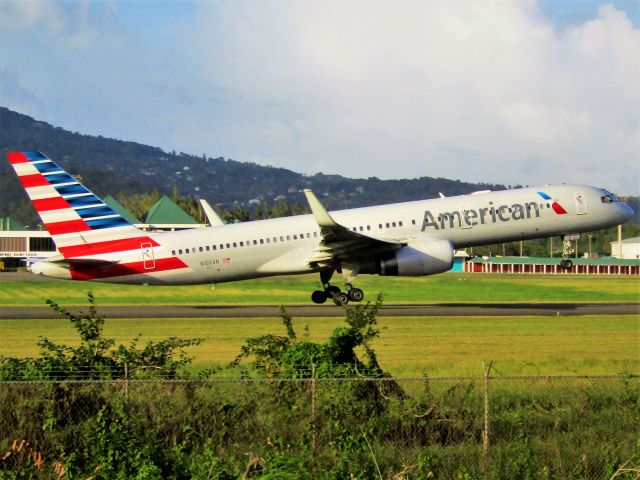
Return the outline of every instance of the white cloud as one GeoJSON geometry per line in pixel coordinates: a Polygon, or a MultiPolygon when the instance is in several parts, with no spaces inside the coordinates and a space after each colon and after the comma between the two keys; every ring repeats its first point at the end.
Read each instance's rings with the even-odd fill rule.
{"type": "Polygon", "coordinates": [[[425,175],[511,184],[562,182],[600,183],[621,193],[640,193],[637,162],[640,151],[640,32],[622,11],[604,4],[595,19],[557,31],[535,1],[511,2],[444,1],[352,1],[199,2],[193,16],[182,16],[154,37],[119,21],[131,3],[0,2],[0,67],[20,81],[22,94],[42,99],[52,123],[80,131],[136,140],[165,148],[282,166],[306,173],[320,171],[351,176],[412,177],[425,175]],[[36,64],[41,76],[31,75],[36,64]]]}
{"type": "MultiPolygon", "coordinates": [[[[207,81],[230,92],[242,106],[219,136],[242,136],[226,145],[234,157],[274,163],[309,172],[328,168],[351,176],[372,175],[383,177],[430,175],[510,183],[531,183],[551,181],[577,181],[593,183],[601,178],[592,174],[604,163],[609,168],[629,169],[637,155],[639,92],[640,32],[632,26],[625,14],[608,5],[601,8],[597,19],[557,33],[532,2],[406,2],[292,2],[237,4],[202,3],[199,26],[192,30],[191,45],[203,65],[207,81]],[[530,158],[547,159],[531,171],[519,173],[530,158]],[[245,109],[256,113],[244,117],[245,109]]],[[[637,168],[617,188],[637,192],[637,168]]]]}

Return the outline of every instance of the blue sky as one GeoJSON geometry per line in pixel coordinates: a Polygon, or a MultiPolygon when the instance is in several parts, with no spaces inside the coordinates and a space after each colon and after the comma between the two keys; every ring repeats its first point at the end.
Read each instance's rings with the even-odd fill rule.
{"type": "Polygon", "coordinates": [[[225,1],[64,1],[0,0],[0,104],[73,131],[135,141],[174,150],[279,166],[303,173],[335,173],[353,177],[406,178],[429,176],[508,184],[581,183],[600,185],[622,194],[640,194],[638,161],[640,153],[640,1],[564,1],[478,2],[474,0],[423,0],[225,1]]]}

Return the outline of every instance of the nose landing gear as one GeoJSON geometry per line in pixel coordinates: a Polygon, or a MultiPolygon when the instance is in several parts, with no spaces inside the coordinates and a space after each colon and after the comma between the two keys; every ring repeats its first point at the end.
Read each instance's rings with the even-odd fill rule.
{"type": "Polygon", "coordinates": [[[574,251],[571,241],[579,239],[579,234],[569,234],[562,237],[563,242],[562,253],[562,258],[563,258],[559,264],[560,268],[565,270],[569,270],[573,267],[573,263],[568,257],[575,252],[574,251]]]}

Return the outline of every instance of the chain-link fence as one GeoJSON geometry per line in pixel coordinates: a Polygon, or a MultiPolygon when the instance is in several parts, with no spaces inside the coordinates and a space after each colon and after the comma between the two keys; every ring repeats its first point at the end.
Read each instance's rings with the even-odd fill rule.
{"type": "Polygon", "coordinates": [[[0,383],[0,478],[133,478],[372,478],[395,479],[432,478],[558,478],[567,479],[640,478],[640,378],[624,376],[574,377],[486,377],[410,378],[268,379],[170,380],[93,380],[0,383]]]}

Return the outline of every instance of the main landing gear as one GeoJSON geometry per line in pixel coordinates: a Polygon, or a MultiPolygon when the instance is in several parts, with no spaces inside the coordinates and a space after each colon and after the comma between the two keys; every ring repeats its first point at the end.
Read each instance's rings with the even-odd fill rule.
{"type": "Polygon", "coordinates": [[[364,297],[364,292],[360,289],[355,287],[350,283],[345,283],[346,292],[341,291],[339,287],[330,284],[329,281],[334,271],[324,271],[320,273],[322,285],[324,290],[317,290],[312,293],[311,298],[314,303],[319,304],[325,303],[328,299],[332,299],[336,305],[346,305],[349,301],[358,302],[362,301],[364,297]]]}

